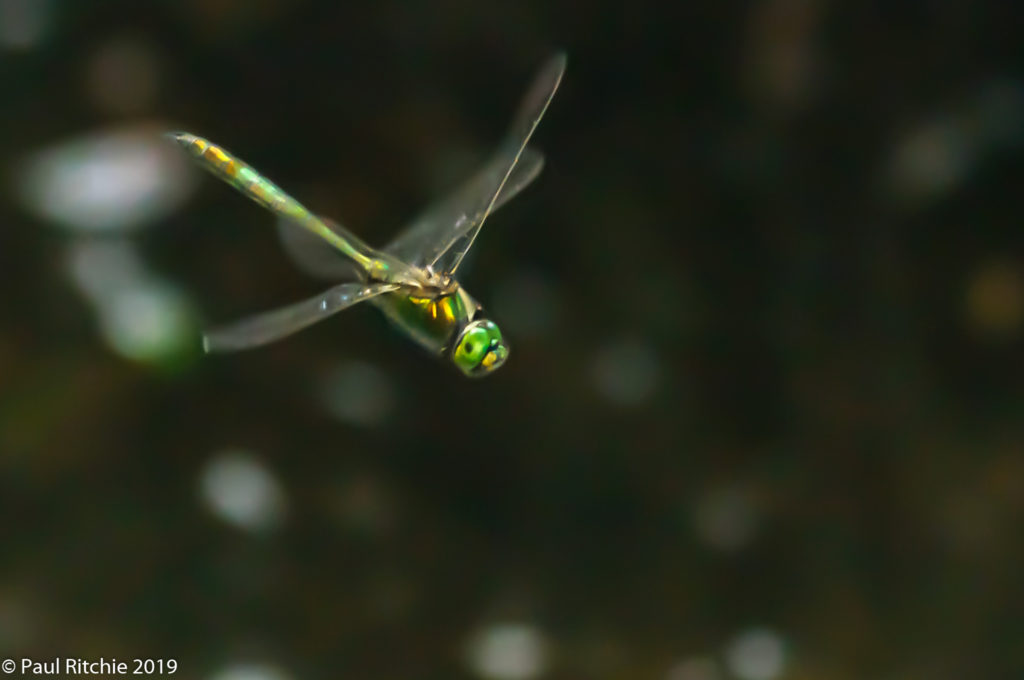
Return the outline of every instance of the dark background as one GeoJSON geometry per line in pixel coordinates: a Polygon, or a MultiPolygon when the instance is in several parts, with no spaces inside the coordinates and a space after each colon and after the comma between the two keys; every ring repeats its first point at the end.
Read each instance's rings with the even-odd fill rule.
{"type": "Polygon", "coordinates": [[[1024,547],[1024,236],[1020,216],[1024,99],[1014,2],[841,3],[818,0],[664,3],[198,1],[175,3],[0,0],[0,509],[0,657],[177,658],[184,678],[652,678],[672,680],[1020,678],[1024,672],[1024,547]],[[378,245],[465,174],[497,143],[534,71],[558,48],[569,53],[567,76],[534,140],[549,160],[539,180],[487,223],[460,278],[501,324],[513,348],[507,365],[485,381],[469,381],[418,351],[367,305],[272,346],[240,355],[201,357],[198,328],[299,299],[324,287],[288,264],[265,211],[145,140],[154,130],[185,128],[227,146],[305,203],[378,245]],[[146,176],[178,198],[131,213],[121,202],[146,176]],[[106,150],[136,149],[144,160],[118,175],[88,165],[106,150]],[[60,191],[44,192],[63,167],[78,169],[60,191]],[[109,209],[85,227],[79,202],[109,209]]]}

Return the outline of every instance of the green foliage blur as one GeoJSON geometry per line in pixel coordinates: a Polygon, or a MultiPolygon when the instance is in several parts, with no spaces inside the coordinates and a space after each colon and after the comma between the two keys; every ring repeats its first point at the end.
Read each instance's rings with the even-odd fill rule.
{"type": "Polygon", "coordinates": [[[1024,586],[1024,239],[1019,198],[1024,159],[1024,84],[1012,2],[841,3],[818,0],[664,3],[191,0],[184,2],[0,0],[0,658],[176,658],[181,678],[496,678],[712,680],[996,679],[1024,677],[1024,586]],[[47,185],[45,153],[57,175],[97,150],[58,151],[75,140],[183,128],[224,145],[315,210],[340,221],[371,244],[383,245],[421,208],[459,183],[499,140],[536,68],[558,48],[569,53],[568,73],[532,143],[548,157],[541,178],[488,221],[460,275],[512,344],[508,363],[487,380],[470,381],[416,349],[367,304],[274,345],[238,355],[201,356],[199,328],[308,297],[327,285],[299,272],[279,248],[272,216],[197,169],[86,170],[47,185]],[[103,212],[83,229],[84,204],[103,212]],[[165,197],[128,205],[137,191],[165,197]]]}

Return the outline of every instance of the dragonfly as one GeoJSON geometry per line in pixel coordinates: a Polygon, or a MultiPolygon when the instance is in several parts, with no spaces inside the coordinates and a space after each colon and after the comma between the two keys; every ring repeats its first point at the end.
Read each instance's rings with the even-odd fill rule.
{"type": "Polygon", "coordinates": [[[470,377],[487,376],[505,363],[510,348],[498,325],[485,314],[483,307],[457,281],[455,274],[489,215],[514,197],[536,178],[544,165],[544,155],[527,145],[562,80],[568,58],[559,52],[545,62],[526,93],[502,142],[481,168],[446,197],[430,205],[383,249],[374,249],[338,223],[314,213],[231,153],[203,138],[183,131],[166,134],[184,148],[200,165],[279,217],[279,232],[285,250],[301,269],[317,277],[344,281],[308,299],[204,332],[203,345],[206,353],[233,351],[261,346],[283,338],[366,300],[380,309],[391,323],[418,345],[470,377]]]}

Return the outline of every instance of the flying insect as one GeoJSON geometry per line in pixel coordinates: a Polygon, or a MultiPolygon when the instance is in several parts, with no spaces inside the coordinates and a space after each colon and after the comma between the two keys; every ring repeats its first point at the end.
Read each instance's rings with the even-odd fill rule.
{"type": "Polygon", "coordinates": [[[206,139],[184,132],[167,133],[206,169],[279,217],[285,248],[300,267],[313,275],[338,280],[346,277],[357,280],[340,283],[308,299],[207,331],[203,339],[206,352],[224,352],[256,347],[281,339],[365,300],[375,304],[396,327],[429,352],[455,365],[465,376],[485,376],[500,367],[508,357],[509,347],[497,324],[486,316],[482,306],[456,281],[455,274],[489,215],[525,188],[542,171],[544,155],[526,146],[561,82],[567,57],[559,52],[544,64],[525,96],[505,138],[486,163],[450,195],[430,206],[382,250],[374,249],[336,222],[315,214],[240,159],[206,139]]]}

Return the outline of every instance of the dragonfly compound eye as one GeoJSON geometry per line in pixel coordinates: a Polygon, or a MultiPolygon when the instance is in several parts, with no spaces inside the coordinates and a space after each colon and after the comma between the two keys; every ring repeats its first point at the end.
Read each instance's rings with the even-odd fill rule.
{"type": "Polygon", "coordinates": [[[452,355],[452,360],[461,371],[470,376],[482,376],[500,367],[508,357],[508,346],[503,339],[502,335],[496,324],[489,320],[484,319],[469,323],[460,335],[452,355]]]}

